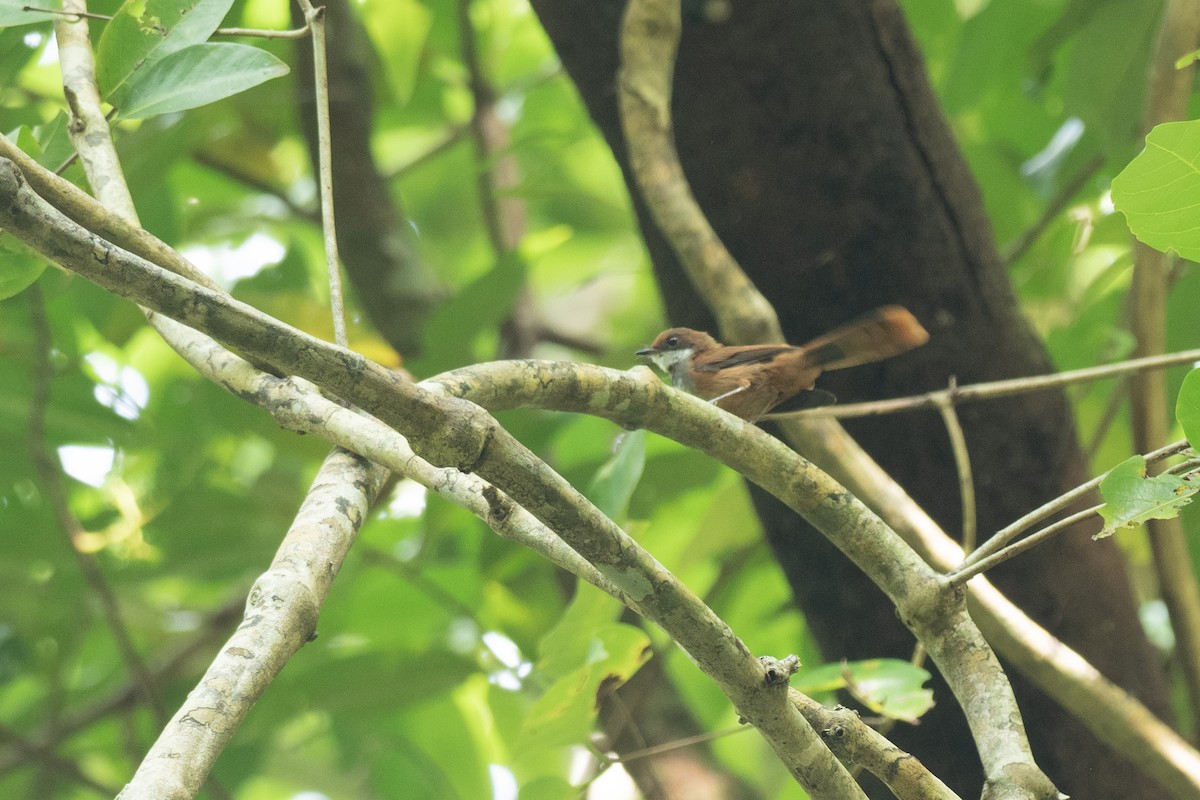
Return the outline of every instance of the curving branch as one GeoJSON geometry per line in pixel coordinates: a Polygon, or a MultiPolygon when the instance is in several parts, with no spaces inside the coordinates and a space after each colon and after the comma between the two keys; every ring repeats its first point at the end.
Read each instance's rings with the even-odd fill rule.
{"type": "MultiPolygon", "coordinates": [[[[261,342],[260,355],[278,361],[280,348],[293,350],[290,359],[299,372],[328,374],[333,389],[344,396],[353,391],[368,402],[371,386],[354,388],[354,384],[397,383],[397,395],[413,396],[414,403],[383,402],[380,417],[397,427],[414,426],[427,439],[464,443],[445,434],[444,428],[425,427],[427,406],[439,407],[439,401],[364,359],[271,322],[259,337],[230,327],[238,314],[258,315],[237,302],[238,312],[222,313],[219,307],[223,300],[105,243],[33,201],[13,166],[0,163],[0,206],[7,215],[0,223],[31,244],[38,235],[44,252],[127,295],[138,294],[144,301],[155,295],[165,304],[179,291],[178,312],[194,323],[225,331],[244,346],[261,342]],[[40,222],[27,216],[32,209],[45,216],[40,222]],[[122,282],[120,269],[136,273],[122,282]],[[340,365],[350,368],[337,379],[340,365]]],[[[1015,660],[1041,664],[1038,674],[1055,696],[1091,723],[1102,728],[1102,736],[1133,756],[1181,798],[1192,797],[1200,790],[1200,758],[1139,705],[1104,681],[1091,667],[1017,612],[982,579],[975,579],[967,588],[976,613],[989,612],[985,627],[1015,660]],[[1043,638],[1031,646],[1030,636],[1043,638]]],[[[699,402],[662,386],[649,372],[615,373],[584,365],[559,365],[558,381],[545,376],[530,381],[502,384],[499,393],[511,393],[524,384],[521,404],[553,407],[551,390],[577,395],[571,402],[576,408],[631,423],[646,403],[667,403],[664,415],[696,439],[709,442],[713,422],[723,435],[715,440],[723,449],[718,457],[741,454],[765,436],[699,402]],[[730,428],[739,432],[733,440],[727,438],[730,428]],[[690,421],[689,408],[701,417],[690,421]]],[[[940,539],[917,540],[926,558],[946,570],[962,561],[962,551],[939,532],[940,539]]],[[[477,452],[462,459],[498,474],[492,458],[481,458],[477,452]]],[[[465,412],[459,423],[469,429],[474,406],[452,406],[465,412]]],[[[499,449],[507,444],[502,437],[485,440],[499,449]]],[[[516,362],[528,369],[533,362],[516,362]]],[[[453,448],[439,452],[453,456],[453,448]]]]}
{"type": "Polygon", "coordinates": [[[910,798],[924,800],[958,800],[959,796],[950,789],[918,760],[891,743],[878,731],[863,722],[856,711],[839,705],[832,710],[795,692],[793,700],[804,716],[838,757],[845,762],[861,765],[884,783],[897,798],[910,798]]]}
{"type": "MultiPolygon", "coordinates": [[[[72,222],[31,191],[14,164],[0,158],[0,225],[47,257],[115,293],[141,303],[274,366],[279,372],[305,378],[371,413],[406,436],[417,454],[434,464],[481,475],[560,535],[690,654],[725,693],[743,718],[758,728],[797,780],[815,797],[861,797],[861,791],[790,704],[782,686],[764,688],[765,672],[729,627],[611,521],[476,405],[421,388],[362,356],[298,331],[240,302],[197,285],[108,243],[72,222]]],[[[825,497],[829,514],[836,515],[836,499],[825,497]]]]}
{"type": "MultiPolygon", "coordinates": [[[[1104,678],[1090,663],[1038,625],[983,577],[976,577],[965,586],[971,615],[1000,653],[1028,672],[1042,689],[1073,713],[1101,739],[1123,753],[1181,800],[1200,797],[1200,754],[1131,695],[1104,678]]],[[[643,369],[622,373],[590,365],[524,361],[475,365],[424,382],[445,382],[469,398],[495,410],[516,407],[555,409],[595,414],[626,425],[636,398],[619,389],[629,386],[643,369]]],[[[664,427],[645,426],[700,450],[738,470],[754,448],[757,437],[716,438],[711,427],[691,418],[688,408],[700,415],[707,405],[664,386],[656,390],[650,384],[643,391],[661,393],[671,398],[669,408],[654,416],[664,427]]],[[[963,549],[928,518],[913,514],[906,538],[928,563],[946,572],[963,563],[963,549]]],[[[786,480],[767,469],[768,479],[786,480]]]]}
{"type": "Polygon", "coordinates": [[[670,108],[675,59],[680,33],[680,3],[672,0],[631,0],[626,10],[620,39],[621,61],[617,84],[622,123],[628,143],[630,164],[654,220],[674,248],[691,281],[717,320],[724,341],[742,344],[784,341],[775,310],[744,273],[712,228],[688,186],[673,141],[670,108]]]}

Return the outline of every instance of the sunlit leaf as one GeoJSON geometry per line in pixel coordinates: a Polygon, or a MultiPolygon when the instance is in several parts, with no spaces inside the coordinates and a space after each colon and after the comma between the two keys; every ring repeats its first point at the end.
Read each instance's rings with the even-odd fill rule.
{"type": "Polygon", "coordinates": [[[1181,508],[1191,502],[1200,485],[1173,475],[1148,476],[1144,456],[1135,455],[1113,468],[1100,484],[1100,490],[1106,504],[1099,511],[1105,522],[1104,528],[1095,538],[1110,536],[1119,528],[1136,527],[1152,519],[1169,519],[1177,516],[1181,508]]]}
{"type": "Polygon", "coordinates": [[[586,663],[556,680],[534,705],[524,723],[519,747],[551,747],[583,742],[590,731],[600,702],[608,694],[631,677],[649,658],[649,639],[643,631],[628,625],[614,623],[595,630],[592,635],[592,643],[586,663]]]}
{"type": "Polygon", "coordinates": [[[127,84],[135,72],[149,69],[153,64],[172,53],[206,41],[220,24],[232,5],[232,0],[127,0],[105,26],[97,47],[97,79],[102,95],[116,106],[124,105],[131,87],[127,84]]]}
{"type": "Polygon", "coordinates": [[[906,661],[895,659],[873,659],[864,661],[825,664],[811,669],[804,669],[792,679],[791,685],[799,691],[808,694],[822,694],[849,689],[857,700],[867,706],[873,713],[902,721],[915,722],[934,705],[932,691],[922,686],[930,677],[929,672],[906,661]]]}
{"type": "Polygon", "coordinates": [[[432,24],[432,12],[416,0],[365,0],[353,5],[385,65],[385,72],[392,95],[401,104],[406,103],[412,93],[423,52],[424,44],[432,24]]]}
{"type": "Polygon", "coordinates": [[[1183,382],[1177,399],[1176,412],[1177,418],[1187,439],[1194,449],[1200,448],[1200,369],[1194,369],[1188,373],[1183,382]]]}
{"type": "Polygon", "coordinates": [[[1145,148],[1112,182],[1112,195],[1115,206],[1124,213],[1135,236],[1147,245],[1162,251],[1172,250],[1191,261],[1200,258],[1200,220],[1195,211],[1200,204],[1200,120],[1159,124],[1147,135],[1145,148]]]}
{"type": "Polygon", "coordinates": [[[12,297],[20,293],[37,280],[46,267],[45,261],[36,257],[13,243],[11,237],[0,237],[0,301],[12,297]]]}
{"type": "Polygon", "coordinates": [[[259,48],[234,43],[211,43],[191,46],[167,55],[145,71],[139,72],[130,82],[126,103],[120,110],[123,118],[144,118],[199,107],[244,91],[288,72],[288,67],[273,55],[259,48]]]}

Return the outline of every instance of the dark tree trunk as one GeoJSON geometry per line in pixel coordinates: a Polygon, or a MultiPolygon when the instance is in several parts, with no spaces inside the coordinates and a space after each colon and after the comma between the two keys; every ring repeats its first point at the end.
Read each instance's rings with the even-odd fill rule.
{"type": "MultiPolygon", "coordinates": [[[[846,401],[902,395],[944,386],[952,374],[962,383],[1049,372],[1047,354],[1017,307],[998,256],[979,194],[939,109],[902,16],[891,0],[766,0],[732,4],[729,20],[713,23],[688,12],[702,4],[684,2],[685,26],[675,77],[674,123],[681,160],[696,196],[723,241],[778,311],[789,342],[801,342],[878,304],[908,305],[934,335],[929,345],[903,358],[822,378],[822,385],[846,401]]],[[[1167,713],[1165,684],[1158,659],[1140,629],[1122,562],[1111,542],[1094,543],[1081,529],[1044,545],[992,576],[1030,615],[1161,714],[1167,713]]],[[[1088,477],[1064,395],[1047,392],[960,409],[975,476],[979,529],[983,536],[1088,477]]],[[[754,493],[770,542],[828,659],[907,655],[914,644],[879,591],[814,531],[771,498],[754,493]]],[[[1165,797],[1038,691],[1013,676],[1039,762],[1064,793],[1091,798],[1165,797]]],[[[615,100],[616,38],[623,3],[533,0],[533,4],[593,116],[628,174],[615,100]]],[[[955,470],[943,425],[934,414],[911,414],[848,425],[854,435],[948,531],[961,527],[955,470]]],[[[982,776],[964,721],[943,683],[936,685],[938,705],[919,727],[893,731],[893,736],[964,796],[978,796],[982,776]]],[[[712,319],[691,290],[672,254],[634,192],[635,202],[672,323],[712,329],[712,319]]]]}
{"type": "MultiPolygon", "coordinates": [[[[360,304],[377,330],[399,354],[409,358],[419,355],[424,324],[445,292],[431,268],[420,258],[406,218],[372,156],[370,142],[373,123],[372,51],[365,32],[347,0],[329,0],[326,4],[329,99],[331,123],[331,165],[338,245],[342,262],[360,304]]],[[[307,38],[296,44],[296,95],[300,122],[307,141],[314,175],[318,173],[317,131],[311,42],[307,38]]],[[[298,4],[292,4],[292,25],[299,28],[305,23],[298,4]]]]}

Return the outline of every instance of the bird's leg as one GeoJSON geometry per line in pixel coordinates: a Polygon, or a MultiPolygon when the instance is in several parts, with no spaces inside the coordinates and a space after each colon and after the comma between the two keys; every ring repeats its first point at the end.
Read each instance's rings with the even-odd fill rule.
{"type": "Polygon", "coordinates": [[[719,401],[734,395],[748,390],[751,386],[747,383],[736,387],[708,401],[712,404],[717,405],[719,401]]]}

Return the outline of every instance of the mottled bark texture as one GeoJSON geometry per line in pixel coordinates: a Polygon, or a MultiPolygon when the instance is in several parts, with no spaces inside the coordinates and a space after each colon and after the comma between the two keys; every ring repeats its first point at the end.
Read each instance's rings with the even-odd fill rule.
{"type": "MultiPolygon", "coordinates": [[[[766,0],[730,4],[731,16],[721,23],[704,19],[697,4],[685,3],[685,25],[675,77],[674,122],[680,157],[698,199],[724,242],[777,309],[788,340],[798,343],[880,304],[897,302],[910,308],[934,335],[930,345],[899,359],[822,378],[823,386],[847,402],[943,387],[951,374],[963,383],[1049,372],[1046,352],[1017,307],[996,249],[980,197],[929,86],[921,58],[892,0],[766,0]]],[[[992,576],[1028,613],[1160,714],[1168,706],[1159,660],[1142,634],[1121,561],[1111,542],[1094,543],[1082,529],[1055,539],[992,576]]],[[[983,536],[1088,477],[1064,395],[1049,392],[964,407],[960,412],[973,463],[983,536]]],[[[881,594],[824,539],[774,500],[756,492],[755,499],[770,541],[828,659],[910,655],[913,641],[881,594]]],[[[1044,696],[1013,675],[1039,763],[1063,791],[1080,798],[1164,797],[1044,696]]],[[[533,0],[533,4],[597,124],[626,167],[615,100],[616,38],[623,3],[533,0]]],[[[943,425],[933,412],[854,422],[847,427],[947,530],[958,530],[960,517],[954,466],[943,425]]],[[[981,779],[966,725],[943,683],[937,684],[937,706],[919,727],[897,729],[892,736],[965,797],[978,794],[981,779]]],[[[691,291],[672,253],[634,197],[672,324],[712,329],[712,319],[691,291]]]]}

